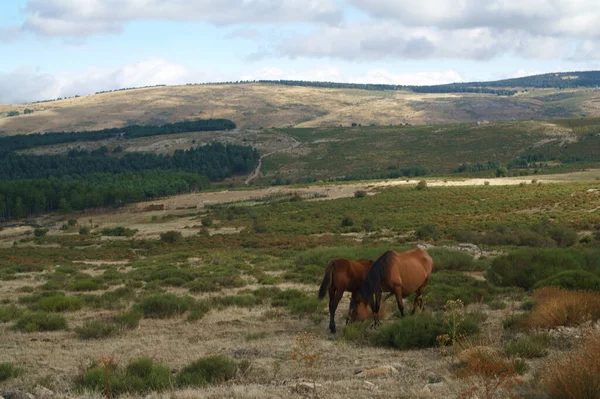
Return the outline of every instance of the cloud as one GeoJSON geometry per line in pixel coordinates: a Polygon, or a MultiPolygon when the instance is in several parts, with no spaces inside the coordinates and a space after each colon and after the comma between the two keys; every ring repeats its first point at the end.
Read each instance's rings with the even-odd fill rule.
{"type": "Polygon", "coordinates": [[[464,80],[458,72],[452,70],[423,72],[411,74],[397,74],[384,69],[373,69],[358,73],[346,73],[340,65],[324,65],[312,68],[296,70],[285,70],[275,67],[266,67],[242,74],[230,73],[226,74],[210,73],[167,61],[158,57],[140,62],[109,69],[91,69],[55,75],[38,72],[31,68],[23,68],[7,73],[0,72],[0,103],[22,103],[57,98],[91,94],[96,92],[122,88],[148,86],[160,84],[173,85],[226,81],[247,80],[277,80],[281,79],[362,83],[375,83],[413,85],[425,85],[446,83],[464,80]]]}
{"type": "Polygon", "coordinates": [[[536,35],[514,30],[500,32],[490,28],[476,28],[444,29],[424,27],[409,27],[390,21],[353,23],[338,27],[323,27],[307,35],[298,35],[288,40],[281,41],[277,46],[276,54],[291,57],[330,57],[354,61],[358,60],[367,61],[387,59],[456,59],[489,60],[495,57],[510,53],[526,58],[547,59],[564,56],[574,50],[569,41],[536,35]]]}
{"type": "Polygon", "coordinates": [[[600,3],[596,0],[584,0],[570,1],[548,0],[420,0],[416,2],[411,0],[348,0],[349,3],[378,19],[392,19],[408,26],[433,26],[444,29],[466,29],[482,27],[504,30],[520,30],[535,35],[586,38],[600,38],[600,3]]]}
{"type": "Polygon", "coordinates": [[[22,29],[46,36],[90,36],[96,34],[120,32],[125,24],[131,21],[143,20],[198,21],[221,25],[249,23],[287,23],[298,22],[337,23],[341,20],[341,12],[333,0],[161,0],[28,0],[25,10],[27,17],[22,29]]]}
{"type": "Polygon", "coordinates": [[[0,27],[0,42],[8,42],[16,40],[21,36],[21,29],[18,25],[14,25],[12,26],[4,27],[0,27]]]}

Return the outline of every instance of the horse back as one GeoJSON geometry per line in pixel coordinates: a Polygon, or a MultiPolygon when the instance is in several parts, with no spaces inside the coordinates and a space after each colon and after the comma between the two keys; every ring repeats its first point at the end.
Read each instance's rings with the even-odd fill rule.
{"type": "Polygon", "coordinates": [[[360,259],[355,261],[343,258],[339,258],[329,261],[332,268],[334,286],[338,289],[353,291],[357,290],[360,285],[363,281],[372,265],[373,261],[366,259],[360,259]]]}
{"type": "Polygon", "coordinates": [[[433,260],[427,252],[419,248],[400,253],[395,251],[391,257],[392,262],[389,267],[390,275],[389,277],[392,283],[400,283],[404,294],[408,294],[414,292],[425,283],[431,274],[433,269],[433,260]]]}

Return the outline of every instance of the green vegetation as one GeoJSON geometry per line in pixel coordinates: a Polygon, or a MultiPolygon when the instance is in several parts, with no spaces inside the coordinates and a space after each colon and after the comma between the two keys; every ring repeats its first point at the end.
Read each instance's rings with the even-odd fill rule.
{"type": "Polygon", "coordinates": [[[547,348],[550,342],[550,337],[547,335],[539,335],[523,335],[513,341],[506,344],[504,348],[507,355],[511,357],[518,356],[526,358],[535,358],[547,356],[547,348]]]}
{"type": "Polygon", "coordinates": [[[200,359],[182,369],[176,378],[176,382],[179,387],[202,387],[211,384],[216,384],[225,382],[234,378],[237,371],[237,366],[235,362],[229,358],[222,356],[216,355],[200,359]]]}
{"type": "Polygon", "coordinates": [[[171,294],[167,294],[163,295],[155,295],[147,297],[141,302],[140,306],[145,317],[152,318],[168,318],[180,315],[189,310],[192,300],[191,298],[184,298],[171,294]]]}
{"type": "Polygon", "coordinates": [[[39,312],[35,313],[26,313],[19,317],[14,324],[13,329],[25,332],[54,331],[67,329],[67,323],[65,318],[59,315],[48,313],[39,312]]]}
{"type": "Polygon", "coordinates": [[[543,287],[552,286],[558,287],[570,290],[585,290],[600,291],[600,277],[596,274],[591,273],[583,270],[568,270],[556,274],[545,279],[538,281],[533,288],[535,289],[543,287]]]}
{"type": "Polygon", "coordinates": [[[0,363],[0,382],[2,382],[11,378],[17,377],[23,373],[23,370],[17,367],[10,363],[0,363]]]}

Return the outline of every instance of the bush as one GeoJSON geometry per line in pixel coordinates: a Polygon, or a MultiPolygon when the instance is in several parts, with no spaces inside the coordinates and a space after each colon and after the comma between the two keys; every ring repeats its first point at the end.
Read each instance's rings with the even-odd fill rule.
{"type": "Polygon", "coordinates": [[[34,230],[34,236],[37,237],[43,237],[47,234],[49,230],[47,229],[42,229],[38,228],[34,230]]]}
{"type": "Polygon", "coordinates": [[[465,305],[487,299],[493,293],[498,290],[486,281],[482,281],[458,272],[450,271],[443,271],[432,274],[429,284],[426,286],[424,297],[425,305],[435,309],[442,309],[449,300],[453,300],[460,299],[465,305]]]}
{"type": "Polygon", "coordinates": [[[168,231],[160,234],[160,239],[162,242],[169,243],[176,243],[182,240],[183,240],[183,236],[181,232],[175,231],[168,231]]]}
{"type": "Polygon", "coordinates": [[[112,323],[108,323],[104,321],[93,321],[85,324],[81,327],[74,328],[78,338],[84,339],[95,339],[104,338],[114,334],[116,331],[116,325],[112,323]]]}
{"type": "Polygon", "coordinates": [[[584,291],[570,291],[552,287],[545,287],[536,291],[533,296],[540,301],[534,307],[529,318],[529,325],[534,328],[553,328],[559,326],[576,326],[588,321],[595,321],[600,319],[600,293],[584,291]]]}
{"type": "Polygon", "coordinates": [[[69,291],[93,291],[103,289],[104,287],[96,281],[94,280],[86,279],[88,280],[83,280],[75,281],[68,286],[69,291]]]}
{"type": "Polygon", "coordinates": [[[82,308],[82,303],[80,299],[75,297],[67,296],[61,292],[52,291],[28,297],[22,297],[20,301],[28,304],[28,306],[31,310],[49,312],[56,312],[75,311],[82,308]]]}
{"type": "Polygon", "coordinates": [[[193,301],[191,298],[184,298],[171,294],[167,294],[163,295],[156,295],[145,298],[140,305],[145,317],[152,318],[168,318],[180,315],[189,309],[190,305],[193,301]]]}
{"type": "Polygon", "coordinates": [[[427,181],[425,180],[420,180],[416,187],[417,190],[423,190],[427,188],[427,181]]]}
{"type": "Polygon", "coordinates": [[[552,286],[558,287],[570,290],[579,290],[600,291],[600,277],[592,273],[581,270],[570,270],[568,271],[564,271],[540,281],[535,284],[533,288],[535,289],[543,287],[552,286]]]}
{"type": "Polygon", "coordinates": [[[437,271],[445,270],[462,271],[471,271],[479,269],[471,255],[462,251],[451,250],[444,248],[432,248],[427,251],[434,261],[434,270],[437,271]]]}
{"type": "Polygon", "coordinates": [[[136,229],[131,229],[120,226],[113,228],[106,228],[101,230],[101,234],[104,236],[117,236],[128,237],[132,237],[139,231],[136,229]]]}
{"type": "Polygon", "coordinates": [[[553,398],[569,399],[592,398],[600,398],[600,349],[600,336],[597,334],[589,334],[576,350],[559,359],[548,364],[541,373],[542,379],[541,384],[548,395],[553,398]]]}
{"type": "Polygon", "coordinates": [[[68,226],[71,227],[76,226],[77,224],[77,220],[75,219],[69,219],[68,222],[68,226]]]}
{"type": "Polygon", "coordinates": [[[0,363],[0,382],[4,381],[10,378],[16,377],[22,374],[23,370],[19,368],[14,366],[10,363],[0,363]]]}
{"type": "Polygon", "coordinates": [[[10,305],[8,306],[4,306],[0,307],[0,321],[1,323],[5,323],[16,319],[23,314],[23,310],[20,308],[14,305],[10,305]]]}
{"type": "Polygon", "coordinates": [[[363,198],[367,196],[367,192],[363,190],[359,190],[355,192],[354,195],[357,198],[363,198]]]}
{"type": "Polygon", "coordinates": [[[79,388],[104,393],[107,397],[111,396],[115,397],[125,393],[130,393],[145,394],[153,391],[158,392],[171,388],[172,384],[171,376],[171,372],[168,367],[154,362],[151,358],[140,358],[130,362],[124,370],[120,368],[112,361],[100,362],[87,370],[77,378],[76,384],[79,388]],[[108,372],[105,367],[109,368],[108,372]]]}
{"type": "MultiPolygon", "coordinates": [[[[391,347],[403,350],[417,348],[424,348],[438,346],[437,339],[439,335],[451,333],[450,328],[441,314],[432,315],[425,313],[418,313],[413,316],[404,318],[391,324],[386,324],[380,327],[376,334],[371,337],[372,343],[378,346],[391,347]]],[[[476,316],[468,314],[465,320],[470,320],[460,324],[456,332],[458,336],[464,336],[473,335],[479,332],[479,328],[476,322],[476,316]]]]}
{"type": "Polygon", "coordinates": [[[211,216],[206,216],[201,219],[201,222],[202,226],[209,227],[213,225],[213,220],[211,216]]]}
{"type": "Polygon", "coordinates": [[[13,329],[25,332],[52,331],[63,330],[67,329],[67,323],[65,318],[59,315],[38,312],[36,313],[28,313],[18,318],[13,327],[13,329]]]}
{"type": "Polygon", "coordinates": [[[525,358],[537,358],[547,356],[547,348],[550,341],[550,336],[541,334],[539,335],[524,335],[509,343],[505,344],[504,348],[506,355],[511,357],[518,356],[525,358]]]}
{"type": "Polygon", "coordinates": [[[211,384],[216,384],[225,382],[235,378],[237,367],[234,361],[227,357],[216,355],[203,358],[183,368],[177,376],[176,379],[177,386],[182,387],[202,387],[211,384]]]}
{"type": "Polygon", "coordinates": [[[441,232],[438,225],[433,224],[427,224],[418,228],[415,233],[416,237],[421,240],[425,240],[429,239],[433,240],[437,240],[441,237],[441,232]]]}
{"type": "Polygon", "coordinates": [[[494,284],[502,286],[515,286],[530,289],[539,281],[567,270],[583,270],[598,274],[600,270],[600,253],[596,251],[569,249],[521,249],[511,252],[507,255],[499,256],[492,261],[491,266],[486,275],[487,280],[494,284]]]}
{"type": "Polygon", "coordinates": [[[354,226],[355,222],[353,218],[350,216],[346,216],[342,219],[341,226],[344,227],[349,227],[354,226]]]}
{"type": "Polygon", "coordinates": [[[79,234],[82,235],[88,235],[90,232],[90,228],[86,226],[81,226],[79,230],[79,234]]]}

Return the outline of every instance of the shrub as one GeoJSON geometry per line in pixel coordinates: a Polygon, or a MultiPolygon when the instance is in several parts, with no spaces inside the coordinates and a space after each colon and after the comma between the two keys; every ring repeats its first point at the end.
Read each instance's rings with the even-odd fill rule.
{"type": "Polygon", "coordinates": [[[552,362],[547,365],[541,374],[542,378],[541,384],[550,397],[563,399],[600,398],[600,349],[600,337],[597,333],[588,335],[575,351],[567,354],[562,358],[552,362]]]}
{"type": "Polygon", "coordinates": [[[103,288],[104,287],[97,282],[98,281],[88,279],[87,280],[83,280],[75,281],[68,286],[69,291],[92,291],[99,290],[103,288]]]}
{"type": "Polygon", "coordinates": [[[486,275],[487,280],[494,284],[502,286],[515,286],[530,289],[539,281],[566,270],[584,270],[596,273],[600,272],[600,254],[596,251],[587,251],[571,249],[524,249],[511,252],[507,255],[499,256],[492,261],[491,266],[486,275]]]}
{"type": "Polygon", "coordinates": [[[583,323],[587,321],[595,321],[600,319],[600,294],[595,292],[579,291],[570,291],[552,287],[545,287],[536,291],[533,296],[540,301],[534,307],[529,318],[529,325],[534,328],[551,328],[559,326],[575,326],[583,323]]]}
{"type": "Polygon", "coordinates": [[[108,336],[113,335],[116,331],[116,325],[112,323],[108,323],[104,321],[93,321],[87,323],[80,327],[75,328],[75,331],[78,337],[82,339],[95,339],[104,338],[108,336]]]}
{"type": "Polygon", "coordinates": [[[67,296],[61,292],[51,291],[36,295],[21,298],[20,301],[28,303],[28,306],[31,310],[48,312],[56,312],[75,311],[82,308],[82,303],[80,299],[75,297],[67,296]]]}
{"type": "Polygon", "coordinates": [[[462,251],[457,251],[444,248],[432,248],[427,251],[434,261],[434,270],[437,271],[445,270],[462,271],[468,271],[477,270],[478,268],[472,256],[469,254],[462,251]]]}
{"type": "Polygon", "coordinates": [[[16,319],[20,316],[22,315],[23,311],[22,309],[14,305],[10,305],[8,306],[4,306],[0,307],[0,321],[1,323],[5,323],[16,319]]]}
{"type": "Polygon", "coordinates": [[[128,312],[123,313],[114,317],[114,323],[119,327],[123,329],[133,329],[138,327],[139,322],[143,315],[143,313],[137,309],[134,308],[128,312]]]}
{"type": "Polygon", "coordinates": [[[355,191],[354,196],[357,198],[363,198],[367,196],[367,192],[364,190],[357,190],[359,191],[355,191]]]}
{"type": "Polygon", "coordinates": [[[354,226],[355,222],[353,218],[350,216],[345,216],[342,220],[341,222],[341,226],[344,227],[349,227],[354,226]]]}
{"type": "Polygon", "coordinates": [[[10,378],[16,377],[22,374],[23,370],[19,368],[14,366],[10,363],[0,363],[0,382],[4,381],[10,378]]]}
{"type": "Polygon", "coordinates": [[[418,228],[415,232],[416,238],[423,240],[429,239],[433,240],[437,240],[440,238],[441,232],[438,225],[432,224],[427,224],[418,228]]]}
{"type": "Polygon", "coordinates": [[[424,297],[425,305],[437,309],[443,308],[447,301],[452,300],[460,299],[465,305],[487,299],[497,289],[492,286],[486,281],[482,281],[455,271],[442,271],[433,274],[430,279],[430,283],[426,286],[424,297]]]}
{"type": "Polygon", "coordinates": [[[212,217],[208,216],[205,217],[201,219],[202,226],[209,227],[213,225],[213,221],[212,217]]]}
{"type": "Polygon", "coordinates": [[[77,225],[77,220],[75,219],[69,219],[68,221],[68,225],[69,227],[73,227],[73,226],[77,225]]]}
{"type": "Polygon", "coordinates": [[[202,387],[211,384],[216,384],[231,380],[235,377],[237,368],[235,362],[230,358],[218,355],[198,359],[199,360],[187,366],[180,371],[176,378],[177,387],[202,387]]]}
{"type": "Polygon", "coordinates": [[[511,357],[518,356],[525,358],[537,358],[547,356],[547,348],[551,338],[548,335],[540,334],[538,335],[524,335],[509,343],[505,344],[504,349],[506,354],[511,357]]]}
{"type": "Polygon", "coordinates": [[[28,313],[18,318],[13,327],[16,330],[27,332],[50,331],[64,330],[67,329],[67,323],[64,317],[58,315],[38,312],[36,313],[28,313]]]}
{"type": "Polygon", "coordinates": [[[417,190],[423,190],[427,188],[427,182],[426,180],[423,180],[419,181],[416,187],[417,190]]]}
{"type": "Polygon", "coordinates": [[[115,397],[125,393],[132,393],[143,394],[155,391],[164,391],[172,386],[171,376],[171,372],[168,367],[154,362],[151,358],[139,358],[131,361],[123,371],[112,359],[104,360],[89,368],[81,375],[76,379],[76,384],[79,388],[103,393],[108,397],[114,396],[115,397]]]}
{"type": "Polygon", "coordinates": [[[37,237],[43,237],[47,234],[49,230],[47,229],[42,229],[38,228],[34,230],[34,236],[37,237]]]}
{"type": "Polygon", "coordinates": [[[533,288],[535,289],[543,287],[552,286],[558,287],[570,290],[581,290],[600,291],[600,277],[592,273],[581,270],[570,270],[561,272],[536,283],[533,288]]]}
{"type": "Polygon", "coordinates": [[[88,235],[90,232],[90,228],[86,226],[81,226],[79,230],[79,234],[82,235],[88,235]]]}
{"type": "Polygon", "coordinates": [[[182,233],[177,231],[168,231],[160,234],[160,239],[162,242],[169,243],[175,243],[180,241],[184,238],[183,237],[182,233]]]}
{"type": "MultiPolygon", "coordinates": [[[[444,334],[451,334],[450,328],[441,315],[433,315],[425,313],[418,313],[413,316],[404,318],[391,324],[386,324],[380,327],[376,334],[371,337],[373,344],[380,346],[391,347],[403,350],[417,348],[433,347],[437,345],[437,337],[444,334]]],[[[467,315],[469,322],[458,325],[456,332],[457,336],[464,336],[473,335],[479,332],[479,328],[476,324],[475,317],[467,315]]]]}
{"type": "Polygon", "coordinates": [[[502,321],[502,325],[504,329],[515,330],[520,330],[526,327],[529,316],[529,313],[518,313],[510,315],[502,321]]]}
{"type": "Polygon", "coordinates": [[[145,317],[152,318],[170,318],[181,314],[188,310],[192,301],[191,298],[184,298],[171,294],[166,294],[164,295],[155,295],[145,298],[140,305],[145,317]]]}
{"type": "Polygon", "coordinates": [[[115,236],[132,237],[139,231],[136,229],[131,229],[120,226],[113,228],[106,228],[101,230],[101,234],[105,236],[115,236]]]}

